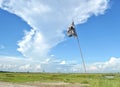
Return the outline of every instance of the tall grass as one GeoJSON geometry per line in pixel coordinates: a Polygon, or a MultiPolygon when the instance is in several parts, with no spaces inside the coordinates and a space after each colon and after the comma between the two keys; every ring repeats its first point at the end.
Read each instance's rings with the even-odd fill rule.
{"type": "Polygon", "coordinates": [[[52,73],[54,74],[50,73],[0,73],[0,81],[8,82],[19,83],[34,82],[58,82],[73,83],[71,84],[78,83],[85,84],[89,84],[90,87],[120,87],[120,74],[63,74],[55,73],[57,74],[52,73]],[[111,75],[115,77],[113,78],[107,78],[104,76],[111,76],[111,75]]]}

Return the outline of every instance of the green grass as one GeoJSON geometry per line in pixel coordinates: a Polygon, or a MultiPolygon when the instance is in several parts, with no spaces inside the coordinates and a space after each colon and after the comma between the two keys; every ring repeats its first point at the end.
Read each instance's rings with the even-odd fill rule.
{"type": "Polygon", "coordinates": [[[74,83],[89,84],[90,86],[91,87],[120,87],[120,74],[59,74],[55,73],[57,74],[47,73],[0,73],[0,81],[8,82],[19,83],[34,82],[38,81],[41,82],[61,82],[74,83]],[[114,78],[107,78],[104,76],[114,76],[114,78]]]}

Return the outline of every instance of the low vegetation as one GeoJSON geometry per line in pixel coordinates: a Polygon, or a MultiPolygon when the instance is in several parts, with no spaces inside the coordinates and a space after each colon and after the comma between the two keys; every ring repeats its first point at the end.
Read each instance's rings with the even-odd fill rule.
{"type": "Polygon", "coordinates": [[[21,83],[32,82],[58,82],[73,83],[73,84],[76,83],[87,84],[91,87],[120,87],[120,75],[119,73],[115,74],[70,74],[54,73],[13,73],[1,72],[0,75],[0,81],[3,82],[21,83]]]}

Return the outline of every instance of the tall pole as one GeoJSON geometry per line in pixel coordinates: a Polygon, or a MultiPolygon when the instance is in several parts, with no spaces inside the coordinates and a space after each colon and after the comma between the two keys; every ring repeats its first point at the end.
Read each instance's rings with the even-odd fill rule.
{"type": "Polygon", "coordinates": [[[85,73],[87,72],[86,69],[86,67],[83,55],[82,50],[80,44],[80,43],[77,32],[76,31],[75,29],[76,34],[77,34],[76,40],[77,38],[78,45],[80,52],[81,57],[83,65],[83,66],[85,73]]]}
{"type": "Polygon", "coordinates": [[[82,61],[85,73],[86,73],[86,67],[83,55],[82,50],[80,44],[80,42],[78,37],[77,35],[77,39],[76,37],[78,44],[79,48],[82,61]]]}
{"type": "Polygon", "coordinates": [[[70,38],[72,36],[76,37],[78,44],[79,48],[82,61],[84,70],[86,74],[86,68],[83,55],[82,52],[81,45],[80,47],[80,42],[78,36],[78,35],[75,28],[74,21],[73,21],[71,26],[70,26],[68,31],[67,32],[67,33],[70,38]]]}

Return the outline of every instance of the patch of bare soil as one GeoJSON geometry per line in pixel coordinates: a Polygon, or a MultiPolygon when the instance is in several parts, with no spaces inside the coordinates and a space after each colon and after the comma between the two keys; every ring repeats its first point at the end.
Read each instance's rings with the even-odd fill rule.
{"type": "Polygon", "coordinates": [[[58,82],[53,83],[52,81],[52,83],[42,82],[43,83],[39,82],[35,82],[31,83],[26,83],[29,85],[39,87],[89,87],[89,85],[87,84],[74,83],[70,83],[58,82]]]}
{"type": "Polygon", "coordinates": [[[18,84],[5,82],[0,82],[0,87],[37,87],[35,86],[31,86],[22,84],[18,84]]]}
{"type": "Polygon", "coordinates": [[[53,83],[41,82],[43,83],[39,82],[26,83],[22,84],[16,84],[12,83],[0,82],[0,87],[89,87],[89,85],[87,84],[73,83],[69,83],[59,82],[53,83]]]}

